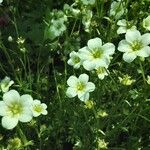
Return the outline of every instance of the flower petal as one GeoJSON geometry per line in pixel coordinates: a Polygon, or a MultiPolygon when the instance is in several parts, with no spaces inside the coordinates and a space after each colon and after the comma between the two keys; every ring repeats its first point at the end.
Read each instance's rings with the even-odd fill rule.
{"type": "Polygon", "coordinates": [[[19,117],[19,121],[24,122],[28,122],[32,120],[33,116],[31,110],[30,111],[29,107],[28,107],[24,108],[24,109],[22,113],[19,117]]]}
{"type": "Polygon", "coordinates": [[[90,39],[87,44],[89,49],[92,49],[90,50],[100,48],[102,45],[102,40],[99,38],[93,38],[95,39],[90,39]]]}
{"type": "Polygon", "coordinates": [[[145,33],[147,34],[143,34],[142,37],[142,43],[146,46],[150,44],[150,33],[145,33]]]}
{"type": "Polygon", "coordinates": [[[118,49],[119,51],[124,52],[131,52],[132,50],[129,44],[126,40],[122,40],[119,42],[118,49]]]}
{"type": "Polygon", "coordinates": [[[90,71],[94,69],[95,69],[96,65],[94,62],[94,61],[87,60],[83,62],[83,66],[86,70],[90,71]]]}
{"type": "Polygon", "coordinates": [[[107,43],[103,45],[102,48],[104,52],[104,54],[110,55],[114,54],[115,48],[114,44],[110,43],[107,43]]]}
{"type": "Polygon", "coordinates": [[[33,102],[33,97],[32,99],[31,95],[25,94],[23,95],[22,95],[20,99],[22,104],[25,106],[30,106],[33,102]]]}
{"type": "Polygon", "coordinates": [[[87,85],[86,90],[87,92],[91,92],[95,90],[95,84],[91,82],[88,82],[87,85]]]}
{"type": "Polygon", "coordinates": [[[119,20],[117,23],[118,26],[121,26],[126,27],[127,25],[127,23],[125,19],[121,19],[123,20],[119,20]]]}
{"type": "Polygon", "coordinates": [[[2,101],[0,101],[0,116],[4,116],[7,115],[7,105],[2,101]]]}
{"type": "Polygon", "coordinates": [[[20,98],[20,97],[19,93],[15,90],[10,90],[10,91],[5,93],[3,96],[3,101],[8,105],[9,105],[13,102],[19,102],[20,98]]]}
{"type": "Polygon", "coordinates": [[[82,74],[79,76],[79,80],[83,82],[83,83],[87,83],[89,79],[89,76],[86,74],[82,74]]]}
{"type": "Polygon", "coordinates": [[[18,123],[18,118],[8,116],[4,116],[2,119],[2,126],[7,129],[13,129],[18,123]]]}
{"type": "Polygon", "coordinates": [[[130,30],[127,30],[125,37],[127,42],[131,43],[131,45],[133,41],[137,40],[141,40],[141,35],[139,31],[137,30],[132,30],[134,29],[130,30]]]}
{"type": "Polygon", "coordinates": [[[89,93],[87,92],[83,94],[78,94],[78,98],[82,101],[85,101],[89,99],[89,93]]]}
{"type": "Polygon", "coordinates": [[[127,29],[126,27],[119,27],[117,31],[117,34],[121,34],[126,33],[127,29]]]}
{"type": "Polygon", "coordinates": [[[131,52],[127,53],[129,52],[123,54],[123,60],[129,63],[131,62],[137,57],[135,53],[133,52],[131,52]]]}
{"type": "Polygon", "coordinates": [[[77,94],[75,90],[75,88],[69,87],[66,92],[66,95],[70,98],[72,98],[76,96],[77,94]]]}
{"type": "Polygon", "coordinates": [[[78,81],[78,78],[74,76],[70,76],[68,80],[67,79],[67,84],[71,87],[75,87],[78,81]]]}
{"type": "Polygon", "coordinates": [[[142,57],[146,57],[150,56],[150,47],[149,46],[145,46],[145,47],[140,50],[141,51],[137,51],[136,55],[137,53],[137,55],[142,57]]]}

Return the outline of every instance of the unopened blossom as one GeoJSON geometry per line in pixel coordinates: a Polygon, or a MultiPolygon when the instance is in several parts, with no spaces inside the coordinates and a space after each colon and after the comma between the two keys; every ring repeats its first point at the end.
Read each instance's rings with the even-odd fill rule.
{"type": "Polygon", "coordinates": [[[81,66],[82,62],[82,60],[81,60],[78,52],[72,51],[70,54],[70,58],[67,62],[68,64],[72,66],[76,69],[77,69],[81,66]]]}
{"type": "Polygon", "coordinates": [[[123,60],[129,63],[133,61],[137,56],[143,57],[147,57],[150,56],[150,47],[148,46],[150,43],[150,33],[148,33],[141,35],[141,33],[137,30],[128,30],[125,36],[125,40],[120,41],[119,43],[118,50],[125,53],[123,55],[123,60]]]}
{"type": "Polygon", "coordinates": [[[89,92],[93,92],[95,90],[95,86],[92,82],[88,82],[89,78],[90,77],[86,74],[81,74],[78,79],[76,76],[70,76],[68,80],[67,79],[67,83],[69,86],[66,92],[66,95],[71,98],[77,96],[78,96],[79,99],[83,101],[85,101],[89,99],[89,92]]]}
{"type": "Polygon", "coordinates": [[[146,81],[148,82],[146,83],[150,85],[150,76],[148,74],[147,79],[146,81]]]}
{"type": "Polygon", "coordinates": [[[150,31],[150,15],[144,19],[143,20],[143,27],[148,30],[150,31]]]}
{"type": "Polygon", "coordinates": [[[3,101],[0,101],[0,116],[2,116],[2,126],[7,129],[12,129],[17,125],[19,121],[22,122],[27,122],[31,121],[32,117],[33,117],[32,113],[30,109],[31,104],[33,101],[32,97],[31,96],[27,94],[20,96],[18,92],[15,90],[11,90],[7,92],[3,95],[3,101]]]}
{"type": "Polygon", "coordinates": [[[114,54],[115,48],[114,44],[110,43],[105,43],[107,44],[102,45],[102,40],[99,38],[93,38],[95,39],[90,39],[87,44],[88,46],[81,48],[79,51],[80,56],[83,61],[83,66],[85,69],[89,71],[97,68],[98,67],[107,67],[109,65],[110,61],[110,56],[114,54]]]}
{"type": "Polygon", "coordinates": [[[0,83],[0,90],[5,93],[6,92],[9,90],[10,86],[14,84],[14,81],[10,79],[10,78],[6,76],[0,83]]]}
{"type": "Polygon", "coordinates": [[[48,113],[46,109],[47,109],[47,105],[45,103],[41,103],[41,101],[39,100],[34,100],[31,106],[31,110],[33,114],[34,117],[37,117],[42,114],[44,115],[48,115],[46,114],[48,113]]]}
{"type": "Polygon", "coordinates": [[[97,69],[96,67],[96,72],[98,76],[99,79],[103,80],[105,76],[108,76],[108,72],[110,72],[106,69],[109,67],[98,67],[97,69]]]}
{"type": "Polygon", "coordinates": [[[124,75],[122,79],[122,77],[118,77],[121,84],[126,85],[126,86],[130,85],[135,82],[135,80],[130,78],[132,77],[128,75],[124,75]]]}
{"type": "Polygon", "coordinates": [[[117,24],[119,27],[117,31],[117,34],[122,34],[128,32],[126,31],[130,29],[130,30],[134,29],[132,30],[136,29],[136,26],[134,26],[130,25],[130,23],[124,19],[120,20],[117,22],[117,24]]]}

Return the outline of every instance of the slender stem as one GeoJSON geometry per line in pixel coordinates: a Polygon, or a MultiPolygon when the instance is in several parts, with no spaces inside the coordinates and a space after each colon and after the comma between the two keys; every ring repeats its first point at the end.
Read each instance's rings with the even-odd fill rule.
{"type": "Polygon", "coordinates": [[[61,109],[62,108],[62,104],[60,94],[57,80],[56,73],[54,65],[54,60],[52,60],[52,64],[54,77],[55,84],[58,97],[59,101],[59,105],[61,109]]]}
{"type": "Polygon", "coordinates": [[[145,86],[146,84],[146,79],[143,66],[142,65],[141,61],[139,61],[139,63],[142,75],[145,86]]]}

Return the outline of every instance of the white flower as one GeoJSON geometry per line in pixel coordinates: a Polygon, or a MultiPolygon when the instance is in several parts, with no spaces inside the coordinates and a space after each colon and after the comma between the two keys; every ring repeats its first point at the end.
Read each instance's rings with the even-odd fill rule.
{"type": "Polygon", "coordinates": [[[64,21],[62,21],[58,19],[59,20],[52,20],[51,24],[52,22],[52,25],[48,28],[47,32],[49,32],[50,38],[53,39],[61,35],[66,29],[66,27],[64,23],[62,22],[64,21]]]}
{"type": "Polygon", "coordinates": [[[120,20],[117,22],[118,27],[119,26],[120,26],[117,31],[117,35],[118,34],[126,33],[128,29],[129,29],[133,30],[131,29],[135,30],[136,28],[136,26],[131,26],[129,22],[128,22],[124,19],[120,20]]]}
{"type": "MultiPolygon", "coordinates": [[[[118,1],[113,1],[111,5],[110,12],[110,16],[114,16],[116,18],[114,19],[119,19],[125,12],[125,7],[124,9],[125,3],[121,2],[123,1],[120,1],[116,2],[118,1]]],[[[126,10],[127,12],[127,9],[126,10]]]]}
{"type": "Polygon", "coordinates": [[[15,83],[14,82],[13,80],[10,80],[10,78],[6,76],[0,83],[0,87],[2,92],[4,92],[4,93],[8,91],[10,86],[15,83]]]}
{"type": "Polygon", "coordinates": [[[147,33],[143,35],[142,36],[138,30],[128,30],[125,36],[125,40],[123,40],[119,42],[118,50],[125,53],[123,55],[123,60],[129,63],[133,61],[137,56],[143,57],[147,57],[150,56],[150,47],[148,46],[150,43],[150,33],[147,33]]]}
{"type": "Polygon", "coordinates": [[[3,96],[3,101],[0,101],[0,116],[4,116],[2,118],[2,126],[7,129],[13,129],[18,123],[18,121],[23,122],[27,122],[31,121],[32,117],[33,117],[32,113],[30,109],[30,106],[33,101],[32,97],[31,96],[27,94],[20,96],[18,92],[15,90],[10,90],[10,91],[5,93],[3,96]]]}
{"type": "Polygon", "coordinates": [[[150,31],[150,14],[147,18],[143,19],[143,27],[148,30],[150,31]]]}
{"type": "Polygon", "coordinates": [[[91,5],[95,4],[95,0],[81,0],[81,2],[85,5],[91,5]]]}
{"type": "Polygon", "coordinates": [[[85,101],[89,99],[89,92],[91,92],[95,90],[95,86],[92,82],[88,82],[89,78],[90,77],[86,74],[82,74],[78,77],[80,78],[78,78],[74,76],[70,76],[68,80],[67,79],[67,83],[69,86],[66,92],[66,95],[71,98],[76,96],[77,94],[78,96],[78,98],[83,101],[85,101]]]}
{"type": "Polygon", "coordinates": [[[109,65],[110,61],[110,55],[114,54],[115,48],[114,44],[110,43],[105,43],[107,44],[102,45],[102,42],[100,38],[93,38],[95,39],[90,39],[87,44],[89,46],[83,47],[83,48],[79,50],[80,57],[83,61],[83,67],[87,70],[89,71],[101,66],[101,67],[105,67],[109,65]]]}
{"type": "Polygon", "coordinates": [[[108,76],[108,72],[107,67],[98,67],[97,69],[96,67],[96,72],[98,76],[99,79],[103,80],[105,76],[108,76]],[[106,72],[106,70],[107,70],[107,71],[106,72]]]}
{"type": "Polygon", "coordinates": [[[4,0],[0,0],[0,6],[1,4],[3,1],[4,0]]]}
{"type": "Polygon", "coordinates": [[[48,113],[46,109],[47,107],[47,105],[43,103],[40,103],[42,102],[38,100],[34,100],[31,106],[31,110],[33,114],[34,117],[37,117],[42,114],[44,115],[48,115],[46,114],[48,113]]]}
{"type": "Polygon", "coordinates": [[[79,53],[78,52],[72,51],[70,54],[70,58],[67,62],[68,64],[72,66],[76,69],[78,69],[82,63],[81,58],[80,60],[79,53]]]}

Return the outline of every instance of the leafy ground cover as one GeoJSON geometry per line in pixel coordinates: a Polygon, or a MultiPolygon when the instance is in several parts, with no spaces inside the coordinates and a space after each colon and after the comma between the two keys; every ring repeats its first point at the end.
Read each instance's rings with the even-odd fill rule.
{"type": "Polygon", "coordinates": [[[14,0],[0,0],[0,104],[0,115],[1,119],[0,130],[0,149],[3,150],[94,150],[150,150],[150,47],[150,0],[58,0],[45,0],[41,1],[33,0],[28,1],[14,0]]]}

